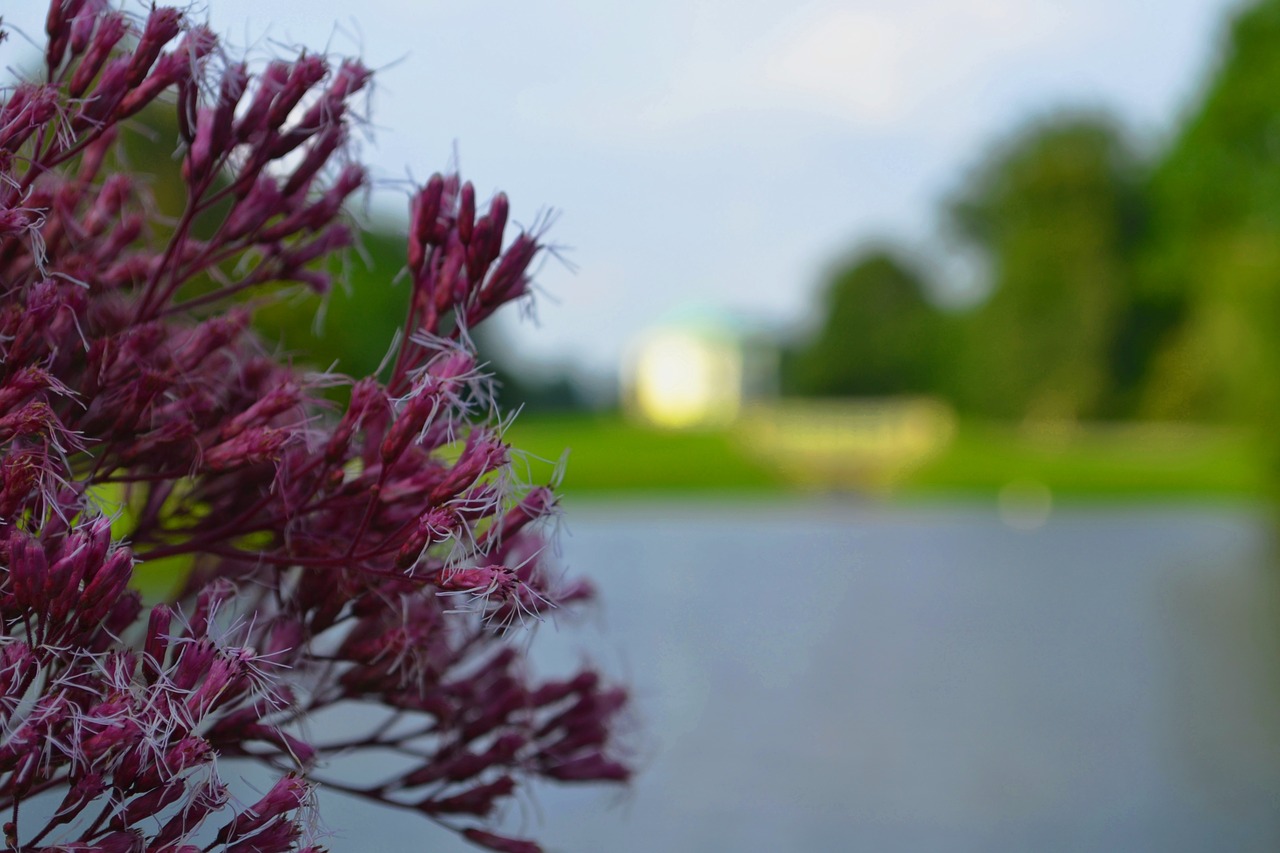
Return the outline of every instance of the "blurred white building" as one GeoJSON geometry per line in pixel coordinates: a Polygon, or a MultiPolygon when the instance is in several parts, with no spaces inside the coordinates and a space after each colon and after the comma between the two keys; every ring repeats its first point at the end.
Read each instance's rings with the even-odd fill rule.
{"type": "Polygon", "coordinates": [[[724,426],[736,420],[745,405],[777,397],[779,349],[771,337],[747,321],[719,312],[705,312],[686,316],[645,331],[630,346],[622,364],[621,387],[624,408],[631,417],[656,425],[672,429],[724,426]]]}

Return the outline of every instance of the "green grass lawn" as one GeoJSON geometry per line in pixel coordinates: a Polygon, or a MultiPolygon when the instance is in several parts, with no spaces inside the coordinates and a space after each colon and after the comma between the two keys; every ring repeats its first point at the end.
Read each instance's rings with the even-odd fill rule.
{"type": "Polygon", "coordinates": [[[1240,431],[1137,426],[1133,425],[1087,428],[1056,436],[1035,435],[1006,424],[962,424],[949,448],[911,473],[900,485],[906,495],[950,492],[993,493],[1012,482],[1041,483],[1057,495],[1084,498],[1147,498],[1216,497],[1254,499],[1264,496],[1266,488],[1260,449],[1248,435],[1240,431]]]}
{"type": "MultiPolygon", "coordinates": [[[[1259,450],[1246,434],[1238,431],[1131,425],[1080,428],[1057,434],[1037,434],[1005,424],[962,423],[946,449],[876,492],[889,497],[907,498],[953,495],[989,496],[1014,481],[1041,484],[1060,497],[1138,499],[1224,498],[1257,499],[1266,492],[1259,450]]],[[[530,460],[529,472],[534,482],[545,482],[551,478],[554,463],[567,448],[569,452],[563,487],[566,494],[781,493],[803,490],[756,455],[730,430],[706,432],[670,432],[632,424],[615,415],[548,416],[519,418],[507,434],[514,446],[549,461],[530,460]]]]}
{"type": "Polygon", "coordinates": [[[532,480],[543,484],[550,478],[554,463],[568,450],[564,489],[567,493],[590,492],[621,492],[776,491],[787,488],[782,478],[742,450],[728,432],[671,432],[630,424],[617,415],[519,417],[506,435],[514,447],[542,460],[529,458],[532,480]]]}

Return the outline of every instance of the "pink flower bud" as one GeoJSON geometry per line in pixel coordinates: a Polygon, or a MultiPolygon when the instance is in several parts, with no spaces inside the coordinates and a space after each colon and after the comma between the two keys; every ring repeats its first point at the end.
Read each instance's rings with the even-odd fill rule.
{"type": "Polygon", "coordinates": [[[310,794],[310,786],[297,775],[289,774],[280,778],[270,790],[255,804],[242,812],[220,829],[215,842],[231,844],[261,829],[275,819],[299,809],[310,794]]]}
{"type": "MultiPolygon", "coordinates": [[[[33,83],[21,83],[13,89],[8,99],[0,108],[0,150],[16,150],[37,130],[43,127],[58,113],[59,97],[57,90],[51,86],[33,83]]],[[[12,209],[6,213],[16,212],[12,209]]]]}
{"type": "Polygon", "coordinates": [[[300,388],[294,383],[290,382],[279,387],[271,389],[266,395],[229,421],[220,432],[219,437],[224,441],[235,437],[254,424],[267,424],[280,415],[298,406],[301,396],[300,388]]]}
{"type": "Polygon", "coordinates": [[[129,549],[122,547],[113,552],[100,566],[88,568],[92,575],[86,582],[80,601],[80,618],[85,625],[93,625],[102,620],[110,611],[126,588],[132,576],[133,557],[129,549]]]}
{"type": "MultiPolygon", "coordinates": [[[[194,829],[201,826],[208,816],[224,807],[228,799],[226,787],[214,779],[205,778],[193,781],[188,787],[188,799],[178,812],[164,824],[152,840],[152,849],[166,853],[170,853],[169,846],[181,838],[187,837],[194,829]]],[[[189,853],[184,846],[172,850],[172,853],[189,853]]]]}
{"type": "Polygon", "coordinates": [[[457,226],[459,237],[464,244],[470,243],[475,222],[476,209],[475,202],[475,192],[473,184],[468,180],[461,188],[457,221],[457,226]]]}
{"type": "Polygon", "coordinates": [[[350,441],[355,432],[366,417],[377,408],[386,408],[386,399],[378,382],[371,377],[365,377],[354,384],[347,409],[339,423],[334,429],[326,446],[325,459],[330,464],[334,464],[345,458],[350,441]]]}
{"type": "Polygon", "coordinates": [[[290,439],[292,432],[288,430],[265,427],[256,427],[244,431],[231,440],[218,444],[204,453],[203,460],[205,467],[212,471],[225,471],[248,465],[265,463],[276,459],[281,449],[290,439]]]}
{"type": "Polygon", "coordinates": [[[142,665],[144,674],[148,683],[154,683],[164,669],[168,649],[170,642],[169,633],[173,612],[169,606],[160,602],[152,608],[144,641],[142,665]]]}
{"type": "MultiPolygon", "coordinates": [[[[96,2],[90,4],[90,8],[82,9],[78,8],[71,16],[70,25],[70,48],[74,57],[82,54],[90,44],[93,32],[104,11],[105,4],[96,2]]],[[[83,4],[74,3],[78,7],[83,4]]]]}
{"type": "Polygon", "coordinates": [[[112,832],[96,839],[91,847],[87,846],[78,850],[72,850],[67,853],[139,853],[144,849],[145,841],[141,833],[136,830],[122,830],[112,832]]]}
{"type": "Polygon", "coordinates": [[[431,816],[454,814],[464,814],[485,817],[491,813],[497,799],[511,794],[515,787],[515,781],[510,775],[503,775],[494,781],[471,788],[455,795],[443,798],[429,798],[418,803],[415,808],[431,816]]]}
{"type": "Polygon", "coordinates": [[[110,787],[99,773],[87,773],[70,785],[65,796],[49,822],[55,826],[68,822],[77,816],[110,787]]]}
{"type": "Polygon", "coordinates": [[[246,142],[265,129],[272,102],[288,82],[291,64],[280,60],[270,62],[267,68],[258,78],[258,86],[249,107],[235,124],[234,133],[237,142],[246,142]]]}
{"type": "Polygon", "coordinates": [[[432,491],[429,499],[434,503],[440,503],[457,495],[484,475],[496,470],[507,463],[509,456],[507,446],[495,437],[480,430],[474,430],[469,434],[462,453],[443,482],[432,491]]]}
{"type": "Polygon", "coordinates": [[[78,98],[82,96],[97,75],[117,44],[127,31],[126,23],[122,14],[111,13],[99,19],[95,34],[88,46],[88,51],[82,56],[69,84],[68,90],[72,96],[78,98]]]}
{"type": "Polygon", "coordinates": [[[463,837],[476,844],[499,853],[542,853],[543,848],[535,842],[502,836],[476,827],[467,827],[462,832],[463,837]]]}
{"type": "MultiPolygon", "coordinates": [[[[194,135],[182,164],[182,177],[188,184],[197,185],[206,180],[212,172],[215,158],[223,151],[215,145],[215,112],[207,108],[203,108],[196,111],[194,135]]],[[[226,231],[231,224],[231,219],[223,226],[226,231]]]]}
{"type": "Polygon", "coordinates": [[[9,574],[9,582],[15,602],[21,607],[39,612],[43,610],[43,583],[47,568],[47,562],[44,551],[37,540],[25,534],[19,534],[15,541],[11,539],[9,574]]]}
{"type": "Polygon", "coordinates": [[[321,81],[328,72],[328,65],[321,57],[314,55],[304,55],[292,64],[288,77],[270,107],[266,120],[267,126],[273,130],[280,128],[293,110],[314,85],[321,81]]]}
{"type": "Polygon", "coordinates": [[[150,103],[165,90],[193,77],[196,68],[216,45],[216,38],[208,28],[201,26],[189,30],[174,50],[161,56],[150,69],[150,73],[139,83],[129,89],[114,116],[118,120],[129,117],[150,103]]]}
{"type": "Polygon", "coordinates": [[[309,185],[312,179],[329,160],[332,155],[346,140],[346,130],[340,125],[333,125],[324,130],[309,148],[301,163],[297,166],[287,180],[283,191],[284,195],[289,196],[309,185]]]}
{"type": "Polygon", "coordinates": [[[60,66],[70,42],[71,28],[71,21],[84,0],[65,0],[65,2],[50,2],[46,19],[45,30],[49,40],[45,53],[48,76],[53,79],[55,70],[60,66]]]}
{"type": "Polygon", "coordinates": [[[598,752],[589,755],[567,760],[541,769],[541,773],[546,777],[566,782],[595,781],[606,781],[627,782],[631,776],[629,768],[619,762],[610,760],[598,752]]]}
{"type": "Polygon", "coordinates": [[[133,798],[114,816],[109,824],[110,828],[122,831],[133,826],[141,820],[158,814],[181,798],[185,792],[185,780],[175,779],[170,783],[133,798]]]}
{"type": "Polygon", "coordinates": [[[160,7],[153,8],[148,17],[142,34],[132,51],[132,57],[128,75],[128,84],[132,87],[138,86],[156,61],[165,45],[180,33],[182,22],[182,14],[176,8],[160,7]]]}
{"type": "Polygon", "coordinates": [[[87,100],[82,104],[73,129],[78,131],[86,127],[104,124],[128,91],[127,80],[129,60],[123,57],[116,57],[106,64],[87,100]]]}
{"type": "Polygon", "coordinates": [[[427,183],[414,198],[411,215],[408,263],[410,270],[419,270],[425,257],[425,250],[432,239],[436,220],[440,213],[445,184],[442,176],[438,173],[431,176],[427,183]]]}

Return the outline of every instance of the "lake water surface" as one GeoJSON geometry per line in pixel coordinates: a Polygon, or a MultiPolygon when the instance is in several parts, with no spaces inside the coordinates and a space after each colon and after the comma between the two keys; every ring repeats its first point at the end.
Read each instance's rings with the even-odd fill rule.
{"type": "MultiPolygon", "coordinates": [[[[629,792],[546,787],[509,810],[504,827],[561,851],[1095,851],[1271,851],[1280,849],[1280,618],[1263,513],[1237,507],[1060,509],[1033,532],[1009,527],[987,506],[944,506],[904,509],[817,501],[771,504],[620,504],[570,506],[562,550],[565,564],[598,580],[604,601],[600,614],[577,626],[543,625],[534,645],[545,672],[565,671],[589,655],[635,685],[636,749],[643,770],[629,792]]],[[[327,824],[347,830],[327,842],[334,851],[474,850],[418,819],[327,796],[321,799],[327,824]]]]}

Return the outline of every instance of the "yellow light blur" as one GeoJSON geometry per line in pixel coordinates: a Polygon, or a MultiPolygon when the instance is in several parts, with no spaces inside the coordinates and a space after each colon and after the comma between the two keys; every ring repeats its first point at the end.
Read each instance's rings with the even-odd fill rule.
{"type": "Polygon", "coordinates": [[[640,348],[635,361],[634,396],[636,407],[646,420],[664,427],[677,428],[728,423],[737,414],[741,400],[741,370],[740,357],[731,345],[680,332],[668,332],[651,336],[640,348]]]}

